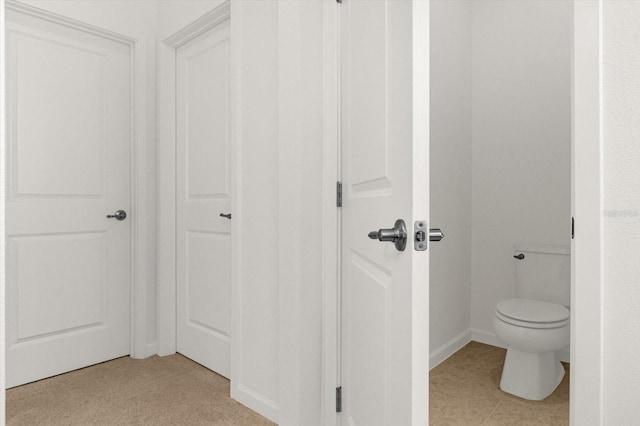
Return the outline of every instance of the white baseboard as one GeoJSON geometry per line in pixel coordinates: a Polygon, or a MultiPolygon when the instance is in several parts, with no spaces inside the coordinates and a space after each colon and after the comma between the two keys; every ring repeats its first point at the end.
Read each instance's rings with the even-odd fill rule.
{"type": "Polygon", "coordinates": [[[258,413],[277,424],[279,415],[279,408],[276,402],[267,398],[254,390],[240,384],[235,386],[232,381],[231,392],[231,398],[239,402],[254,411],[258,413]]]}
{"type": "Polygon", "coordinates": [[[455,353],[472,340],[472,333],[470,329],[467,329],[431,352],[430,355],[429,366],[430,370],[434,368],[455,353]]]}
{"type": "MultiPolygon", "coordinates": [[[[477,342],[494,346],[506,349],[507,347],[495,334],[495,333],[477,329],[471,329],[471,340],[477,342]]],[[[568,347],[559,353],[559,358],[561,362],[570,363],[570,348],[568,347]]]]}
{"type": "Polygon", "coordinates": [[[148,343],[146,347],[146,357],[151,357],[149,356],[157,355],[157,342],[151,342],[153,343],[148,343]]]}
{"type": "Polygon", "coordinates": [[[491,332],[483,330],[471,328],[471,340],[481,343],[506,349],[507,347],[491,330],[491,332]]]}

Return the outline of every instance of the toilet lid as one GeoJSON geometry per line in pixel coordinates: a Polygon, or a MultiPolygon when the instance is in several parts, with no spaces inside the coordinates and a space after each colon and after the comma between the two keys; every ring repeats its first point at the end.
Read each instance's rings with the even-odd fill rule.
{"type": "Polygon", "coordinates": [[[518,322],[531,323],[534,328],[536,323],[540,326],[549,325],[559,326],[567,323],[570,317],[570,311],[566,307],[559,304],[527,299],[516,298],[504,300],[498,303],[496,307],[496,312],[504,320],[514,320],[518,322]]]}

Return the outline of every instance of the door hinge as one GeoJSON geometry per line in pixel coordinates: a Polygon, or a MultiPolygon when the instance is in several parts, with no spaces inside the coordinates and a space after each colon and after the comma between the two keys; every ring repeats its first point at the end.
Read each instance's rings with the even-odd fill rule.
{"type": "Polygon", "coordinates": [[[338,207],[342,207],[342,184],[339,180],[336,185],[336,206],[338,207]]]}
{"type": "Polygon", "coordinates": [[[571,219],[571,239],[574,239],[575,231],[575,221],[573,216],[571,219]]]}
{"type": "Polygon", "coordinates": [[[336,387],[336,412],[340,413],[341,411],[342,413],[342,388],[343,387],[340,386],[336,387]]]}

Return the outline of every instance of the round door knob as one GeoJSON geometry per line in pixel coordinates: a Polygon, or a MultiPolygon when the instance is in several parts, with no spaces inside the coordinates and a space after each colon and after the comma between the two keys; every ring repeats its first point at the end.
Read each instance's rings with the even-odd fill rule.
{"type": "Polygon", "coordinates": [[[398,251],[404,251],[406,246],[407,238],[407,232],[405,223],[402,219],[398,219],[395,223],[393,228],[387,229],[380,229],[377,231],[372,231],[368,233],[368,237],[375,240],[376,239],[380,241],[393,242],[395,246],[398,251]]]}
{"type": "Polygon", "coordinates": [[[115,214],[105,216],[108,218],[114,218],[118,220],[119,221],[125,220],[127,216],[126,212],[123,210],[119,210],[115,212],[115,214]]]}

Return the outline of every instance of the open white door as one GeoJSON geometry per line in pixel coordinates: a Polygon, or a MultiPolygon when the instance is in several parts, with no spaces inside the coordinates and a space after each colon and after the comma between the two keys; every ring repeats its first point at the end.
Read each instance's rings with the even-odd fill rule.
{"type": "Polygon", "coordinates": [[[414,223],[427,221],[429,212],[428,57],[428,1],[392,1],[343,0],[340,11],[342,181],[343,185],[341,260],[341,369],[342,405],[341,424],[354,426],[395,425],[426,425],[428,421],[428,250],[420,251],[414,248],[414,223]],[[392,228],[397,219],[405,220],[407,233],[406,247],[402,252],[392,243],[371,239],[368,234],[381,228],[392,228]]]}
{"type": "Polygon", "coordinates": [[[177,243],[177,351],[225,377],[230,377],[230,324],[231,186],[230,89],[230,48],[229,21],[225,21],[177,49],[176,61],[177,137],[177,243]]]}

